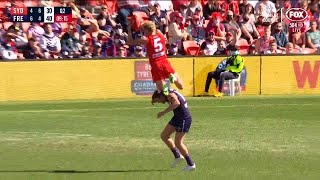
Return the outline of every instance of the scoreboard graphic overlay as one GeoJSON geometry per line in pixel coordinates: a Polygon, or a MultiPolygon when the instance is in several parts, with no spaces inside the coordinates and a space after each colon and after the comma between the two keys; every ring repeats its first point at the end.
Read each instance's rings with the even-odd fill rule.
{"type": "Polygon", "coordinates": [[[71,7],[13,7],[10,9],[11,17],[11,21],[14,22],[30,22],[45,23],[66,22],[72,22],[72,11],[71,7]]]}

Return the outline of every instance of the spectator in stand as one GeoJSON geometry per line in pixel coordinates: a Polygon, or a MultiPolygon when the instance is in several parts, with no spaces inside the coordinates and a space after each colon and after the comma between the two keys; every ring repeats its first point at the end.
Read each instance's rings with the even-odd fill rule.
{"type": "Polygon", "coordinates": [[[320,10],[319,12],[319,7],[318,3],[319,5],[319,0],[317,0],[312,2],[309,4],[309,7],[311,14],[312,12],[312,17],[314,17],[314,19],[319,19],[320,16],[319,15],[320,10]]]}
{"type": "Polygon", "coordinates": [[[52,7],[53,5],[53,0],[40,0],[39,3],[40,6],[48,7],[52,7]]]}
{"type": "Polygon", "coordinates": [[[160,10],[165,12],[169,14],[170,13],[174,11],[173,9],[173,5],[172,1],[168,0],[162,1],[164,0],[150,0],[149,3],[150,7],[149,5],[150,9],[153,9],[153,6],[156,4],[161,4],[160,9],[160,10]]]}
{"type": "Polygon", "coordinates": [[[242,38],[247,40],[250,45],[252,43],[254,39],[256,39],[260,37],[260,35],[253,21],[250,20],[249,15],[250,14],[245,13],[243,16],[243,20],[240,26],[242,33],[242,38]]]}
{"type": "Polygon", "coordinates": [[[209,31],[211,32],[208,32],[206,40],[201,44],[200,49],[202,55],[214,55],[217,50],[218,47],[217,42],[214,38],[215,34],[214,31],[209,31]]]}
{"type": "Polygon", "coordinates": [[[35,38],[31,38],[28,40],[28,44],[22,47],[20,51],[25,59],[45,59],[45,56],[41,49],[39,45],[39,43],[35,38]]]}
{"type": "Polygon", "coordinates": [[[98,21],[93,17],[93,16],[89,11],[84,8],[80,8],[80,16],[82,16],[78,18],[78,22],[77,22],[80,26],[81,27],[81,31],[79,32],[83,32],[84,31],[88,33],[93,37],[95,38],[97,37],[99,33],[104,34],[107,36],[111,35],[106,31],[102,30],[99,29],[98,21]]]}
{"type": "MultiPolygon", "coordinates": [[[[179,11],[182,15],[183,17],[187,17],[188,5],[189,4],[182,4],[179,9],[179,11]]],[[[175,12],[171,13],[174,15],[175,15],[175,12]]]]}
{"type": "Polygon", "coordinates": [[[12,33],[6,33],[3,38],[4,38],[0,45],[0,59],[7,60],[14,60],[18,59],[17,50],[13,41],[12,40],[14,37],[10,34],[12,33]]]}
{"type": "Polygon", "coordinates": [[[145,52],[144,54],[143,47],[139,45],[134,47],[134,53],[130,56],[133,57],[146,57],[145,52]]]}
{"type": "Polygon", "coordinates": [[[62,25],[58,22],[56,23],[54,23],[53,22],[52,27],[54,34],[60,38],[61,38],[64,33],[62,29],[62,25]]]}
{"type": "Polygon", "coordinates": [[[228,0],[224,1],[221,5],[222,13],[222,15],[225,19],[228,15],[228,11],[231,11],[235,16],[239,16],[239,9],[238,2],[233,0],[228,0]]]}
{"type": "Polygon", "coordinates": [[[221,9],[220,4],[218,0],[208,0],[208,2],[204,5],[203,10],[203,16],[204,16],[206,20],[210,20],[212,17],[212,13],[216,12],[220,12],[218,13],[222,12],[221,9]]]}
{"type": "Polygon", "coordinates": [[[249,47],[248,51],[248,55],[257,55],[258,53],[256,50],[255,44],[251,44],[249,47]]]}
{"type": "Polygon", "coordinates": [[[261,37],[257,39],[255,46],[256,46],[256,51],[260,54],[264,54],[269,50],[269,46],[271,41],[275,41],[275,39],[272,35],[271,37],[271,27],[269,26],[265,26],[264,28],[264,32],[265,32],[264,36],[261,37]]]}
{"type": "Polygon", "coordinates": [[[255,12],[256,16],[256,17],[260,17],[260,15],[263,19],[262,18],[263,23],[267,23],[271,24],[277,20],[276,14],[277,16],[277,11],[274,3],[268,0],[261,0],[256,4],[254,12],[255,12]]]}
{"type": "Polygon", "coordinates": [[[317,49],[319,53],[320,51],[320,31],[316,29],[318,25],[316,21],[312,21],[311,23],[311,27],[309,31],[308,31],[306,35],[307,39],[307,45],[309,48],[316,49],[317,49]]]}
{"type": "Polygon", "coordinates": [[[217,51],[213,54],[216,55],[227,55],[227,49],[226,48],[225,41],[221,40],[217,42],[219,43],[218,44],[217,51]]]}
{"type": "Polygon", "coordinates": [[[291,33],[292,38],[291,42],[293,43],[294,47],[298,47],[297,46],[301,48],[305,48],[306,44],[306,34],[301,32],[294,32],[296,33],[291,33]]]}
{"type": "Polygon", "coordinates": [[[91,58],[90,59],[92,58],[92,53],[90,51],[90,47],[86,45],[82,47],[82,49],[81,53],[80,58],[89,58],[87,59],[91,58]]]}
{"type": "Polygon", "coordinates": [[[254,13],[254,9],[252,5],[251,4],[247,4],[245,8],[245,13],[243,14],[248,14],[249,18],[250,21],[255,22],[256,20],[254,13]]]}
{"type": "Polygon", "coordinates": [[[235,38],[239,39],[241,36],[242,35],[241,30],[237,22],[235,21],[234,20],[234,16],[233,12],[229,10],[228,12],[227,10],[227,15],[225,20],[221,23],[224,25],[225,29],[226,32],[230,32],[232,28],[237,30],[236,35],[237,33],[237,37],[235,38]]]}
{"type": "Polygon", "coordinates": [[[41,27],[39,23],[36,23],[32,22],[27,32],[27,37],[28,39],[33,38],[34,38],[38,41],[40,41],[41,38],[44,33],[44,29],[41,27]]]}
{"type": "Polygon", "coordinates": [[[226,35],[226,40],[225,41],[227,47],[231,42],[232,42],[235,37],[232,36],[234,35],[230,32],[229,31],[226,35]]]}
{"type": "Polygon", "coordinates": [[[25,34],[18,26],[12,25],[8,28],[7,33],[11,35],[12,37],[12,42],[13,40],[17,49],[18,47],[18,49],[23,46],[24,46],[28,43],[28,39],[27,39],[25,34]]]}
{"type": "Polygon", "coordinates": [[[130,48],[124,43],[120,45],[117,49],[117,57],[121,57],[125,58],[129,56],[127,49],[130,48]]]}
{"type": "Polygon", "coordinates": [[[96,42],[95,44],[94,42],[94,46],[92,54],[92,58],[102,58],[102,53],[101,55],[102,48],[102,44],[100,42],[96,42]]]}
{"type": "Polygon", "coordinates": [[[115,28],[117,24],[116,23],[113,19],[111,14],[109,13],[108,6],[106,5],[102,5],[101,8],[101,12],[96,18],[98,22],[99,28],[102,30],[107,30],[107,27],[110,26],[113,28],[115,28]]]}
{"type": "Polygon", "coordinates": [[[188,35],[187,32],[184,27],[183,21],[183,17],[181,13],[177,12],[175,12],[175,16],[173,17],[172,21],[169,25],[168,32],[168,40],[169,44],[171,44],[175,43],[179,44],[179,49],[181,46],[181,42],[186,39],[188,35]]]}
{"type": "Polygon", "coordinates": [[[73,24],[69,22],[67,30],[61,38],[61,50],[62,54],[66,54],[64,53],[67,52],[69,56],[76,57],[78,57],[80,54],[80,44],[79,39],[76,38],[74,34],[75,34],[75,29],[73,24]]]}
{"type": "Polygon", "coordinates": [[[243,0],[242,3],[239,4],[239,15],[241,15],[241,16],[246,13],[248,13],[246,9],[248,8],[246,7],[250,5],[253,6],[247,1],[249,0],[243,0]]]}
{"type": "Polygon", "coordinates": [[[204,39],[206,38],[205,31],[201,20],[199,16],[200,15],[193,15],[193,17],[191,21],[190,29],[190,33],[194,40],[198,42],[198,43],[204,39]]]}
{"type": "Polygon", "coordinates": [[[171,44],[168,48],[168,56],[181,56],[181,54],[179,54],[179,52],[178,45],[176,44],[171,44]]]}
{"type": "Polygon", "coordinates": [[[283,51],[279,49],[278,48],[277,42],[275,41],[270,41],[269,46],[269,50],[267,50],[266,54],[281,54],[285,51],[283,51]]]}
{"type": "Polygon", "coordinates": [[[165,35],[168,31],[168,21],[167,14],[166,12],[161,10],[161,5],[157,2],[155,2],[153,7],[154,13],[155,14],[151,15],[150,20],[154,22],[157,28],[158,29],[165,35]]]}
{"type": "Polygon", "coordinates": [[[188,5],[189,4],[189,0],[177,0],[179,1],[175,0],[171,0],[171,3],[172,1],[174,11],[179,11],[179,9],[180,9],[182,5],[188,5]]]}
{"type": "Polygon", "coordinates": [[[189,20],[191,20],[195,12],[196,11],[200,11],[199,15],[202,16],[203,16],[203,12],[201,2],[198,0],[190,0],[190,3],[187,10],[186,14],[186,18],[189,20]]]}
{"type": "Polygon", "coordinates": [[[49,23],[45,24],[44,25],[44,29],[45,33],[42,36],[39,42],[40,42],[40,46],[43,51],[46,52],[45,54],[47,58],[52,57],[54,58],[58,56],[56,55],[59,55],[61,50],[61,46],[60,39],[56,36],[54,35],[53,30],[51,24],[47,24],[49,23]]]}
{"type": "Polygon", "coordinates": [[[275,28],[272,36],[276,39],[277,46],[280,50],[284,51],[287,43],[289,42],[287,36],[285,32],[283,32],[282,28],[282,24],[281,22],[277,22],[275,26],[275,28]]]}
{"type": "Polygon", "coordinates": [[[293,43],[289,42],[288,44],[287,42],[286,48],[284,52],[284,54],[297,54],[294,50],[294,48],[293,43]]]}
{"type": "Polygon", "coordinates": [[[206,33],[213,31],[215,35],[214,38],[216,40],[225,40],[225,36],[226,34],[224,25],[221,22],[221,18],[219,13],[216,12],[212,14],[212,18],[211,19],[208,23],[206,30],[205,28],[206,33]]]}
{"type": "Polygon", "coordinates": [[[123,28],[123,29],[127,34],[128,30],[129,23],[128,21],[128,17],[135,11],[142,11],[147,13],[148,14],[149,14],[146,7],[140,7],[140,3],[139,0],[117,0],[118,7],[118,11],[117,22],[121,24],[123,28]]]}
{"type": "Polygon", "coordinates": [[[314,18],[311,12],[308,7],[308,1],[306,0],[302,0],[299,4],[300,7],[308,12],[307,18],[303,21],[304,23],[304,27],[301,29],[303,29],[302,32],[304,32],[304,33],[308,31],[310,28],[310,22],[314,20],[314,18]]]}

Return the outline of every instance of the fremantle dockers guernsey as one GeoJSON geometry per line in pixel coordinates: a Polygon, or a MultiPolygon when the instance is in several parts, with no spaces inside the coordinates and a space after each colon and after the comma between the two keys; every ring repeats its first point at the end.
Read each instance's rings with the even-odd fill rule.
{"type": "Polygon", "coordinates": [[[173,93],[177,96],[180,103],[180,104],[177,108],[173,110],[174,114],[175,117],[178,118],[187,119],[185,118],[191,117],[191,115],[189,111],[187,103],[183,95],[178,92],[178,91],[171,89],[170,88],[169,93],[173,93]]]}

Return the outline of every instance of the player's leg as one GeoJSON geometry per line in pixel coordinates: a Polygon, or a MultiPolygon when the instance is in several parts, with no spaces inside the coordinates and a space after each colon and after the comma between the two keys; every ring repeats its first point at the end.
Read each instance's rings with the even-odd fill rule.
{"type": "Polygon", "coordinates": [[[164,129],[161,134],[161,138],[162,140],[172,152],[175,158],[180,158],[181,156],[178,150],[175,145],[174,141],[172,140],[170,136],[176,131],[174,126],[168,123],[164,129]]]}
{"type": "Polygon", "coordinates": [[[175,144],[179,151],[180,151],[181,155],[183,155],[187,163],[187,166],[182,170],[190,171],[195,169],[196,168],[195,164],[192,159],[187,148],[184,143],[185,135],[186,137],[186,132],[176,132],[175,139],[175,144]]]}
{"type": "Polygon", "coordinates": [[[173,82],[178,89],[183,90],[183,82],[179,75],[177,74],[179,73],[173,73],[175,74],[170,74],[170,78],[169,76],[170,82],[173,82]]]}

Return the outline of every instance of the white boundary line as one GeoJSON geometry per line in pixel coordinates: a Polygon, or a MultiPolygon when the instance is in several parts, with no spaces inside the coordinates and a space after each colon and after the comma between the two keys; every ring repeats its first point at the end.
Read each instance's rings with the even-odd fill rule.
{"type": "MultiPolygon", "coordinates": [[[[158,107],[122,107],[116,108],[92,109],[87,108],[85,109],[50,109],[44,110],[46,109],[34,110],[7,110],[9,111],[4,110],[0,110],[0,113],[6,113],[10,112],[21,113],[30,113],[49,112],[67,112],[86,111],[105,111],[124,110],[132,110],[151,109],[155,109],[164,108],[160,106],[156,106],[158,107]]],[[[189,106],[190,109],[197,108],[227,108],[246,107],[260,107],[279,106],[305,106],[320,105],[320,104],[315,103],[313,104],[311,103],[307,104],[303,104],[298,103],[294,104],[257,104],[253,105],[248,104],[244,105],[222,105],[202,106],[189,106]]]]}

